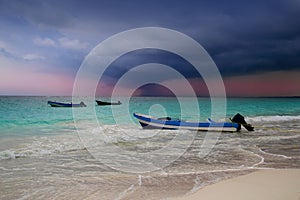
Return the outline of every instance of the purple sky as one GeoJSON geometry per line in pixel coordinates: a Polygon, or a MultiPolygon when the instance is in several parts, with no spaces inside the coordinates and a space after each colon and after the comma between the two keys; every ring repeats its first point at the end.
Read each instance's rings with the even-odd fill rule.
{"type": "MultiPolygon", "coordinates": [[[[227,95],[232,96],[300,96],[300,28],[298,20],[300,16],[300,0],[255,1],[173,1],[169,0],[155,1],[140,1],[136,0],[128,1],[67,1],[49,0],[42,1],[26,0],[22,1],[6,0],[0,0],[0,95],[71,95],[74,79],[81,64],[87,54],[97,45],[104,40],[113,35],[129,29],[149,26],[169,28],[183,33],[194,39],[202,45],[210,55],[216,64],[223,78],[227,95]]],[[[207,95],[207,90],[201,78],[196,76],[193,70],[187,70],[189,65],[176,56],[163,52],[153,52],[141,51],[120,59],[109,68],[104,79],[106,87],[96,92],[101,95],[108,95],[113,87],[113,82],[120,78],[130,67],[151,62],[162,63],[173,66],[176,70],[181,71],[191,84],[198,95],[207,95]]],[[[141,87],[137,93],[144,95],[163,95],[164,91],[159,87],[141,87]]],[[[166,77],[166,82],[171,82],[180,88],[183,95],[187,95],[180,79],[166,77]]],[[[127,89],[125,84],[121,95],[126,95],[127,89]]]]}

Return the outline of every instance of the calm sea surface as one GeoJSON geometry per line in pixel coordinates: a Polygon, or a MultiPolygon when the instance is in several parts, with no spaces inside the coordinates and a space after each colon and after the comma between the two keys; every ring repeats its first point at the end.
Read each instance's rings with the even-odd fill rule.
{"type": "MultiPolygon", "coordinates": [[[[198,107],[190,106],[193,99],[189,98],[178,99],[174,98],[142,97],[132,97],[128,104],[111,107],[101,107],[83,97],[82,101],[87,102],[87,107],[75,109],[75,116],[72,108],[53,108],[46,104],[48,100],[52,101],[71,102],[73,97],[12,97],[0,96],[0,199],[163,199],[172,198],[190,193],[209,184],[228,178],[263,168],[300,168],[300,98],[228,98],[226,106],[226,119],[240,113],[246,117],[246,121],[255,127],[255,132],[247,132],[244,128],[238,133],[211,133],[201,132],[195,133],[188,131],[177,130],[171,131],[143,130],[132,116],[133,111],[159,117],[166,116],[190,121],[205,120],[212,117],[216,121],[225,119],[214,118],[216,113],[212,113],[210,98],[197,98],[198,107]],[[196,115],[199,108],[200,116],[196,115]]],[[[104,100],[111,100],[104,98],[96,98],[104,100]]]]}

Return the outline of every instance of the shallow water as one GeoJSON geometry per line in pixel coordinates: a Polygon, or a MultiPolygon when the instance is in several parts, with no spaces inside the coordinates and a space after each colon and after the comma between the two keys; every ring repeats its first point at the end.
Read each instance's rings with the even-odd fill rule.
{"type": "MultiPolygon", "coordinates": [[[[97,117],[101,124],[96,128],[92,122],[93,116],[82,107],[82,114],[75,127],[71,109],[50,108],[47,104],[47,100],[54,100],[68,101],[68,97],[1,97],[0,152],[0,199],[134,199],[165,199],[184,195],[195,191],[209,184],[228,178],[247,173],[260,168],[300,168],[300,114],[297,110],[300,106],[300,99],[270,99],[267,105],[267,99],[229,99],[228,106],[228,116],[232,116],[238,111],[247,116],[246,120],[255,127],[255,132],[248,132],[244,129],[238,133],[213,133],[185,131],[172,131],[142,130],[136,122],[127,123],[126,115],[119,114],[125,120],[117,124],[107,117],[111,111],[109,107],[105,108],[96,107],[97,117]],[[248,108],[249,104],[253,107],[265,107],[256,112],[248,108]],[[270,109],[271,102],[274,109],[270,109]]],[[[149,109],[153,105],[162,104],[169,116],[179,116],[176,100],[168,98],[135,98],[130,109],[139,112],[149,113],[149,109]]],[[[202,98],[198,101],[208,105],[210,100],[202,98]]],[[[159,112],[159,107],[152,107],[152,113],[159,112]]],[[[200,108],[205,114],[210,109],[200,108]]]]}

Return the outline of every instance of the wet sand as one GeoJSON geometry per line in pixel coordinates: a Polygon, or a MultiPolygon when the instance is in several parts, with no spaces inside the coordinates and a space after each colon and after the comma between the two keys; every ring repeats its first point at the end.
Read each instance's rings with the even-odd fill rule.
{"type": "Polygon", "coordinates": [[[300,169],[269,169],[267,170],[260,170],[249,174],[226,180],[220,182],[212,185],[207,186],[190,195],[185,196],[178,198],[174,198],[177,200],[200,200],[198,199],[213,200],[221,199],[224,200],[254,200],[252,199],[261,200],[300,200],[300,169]]]}

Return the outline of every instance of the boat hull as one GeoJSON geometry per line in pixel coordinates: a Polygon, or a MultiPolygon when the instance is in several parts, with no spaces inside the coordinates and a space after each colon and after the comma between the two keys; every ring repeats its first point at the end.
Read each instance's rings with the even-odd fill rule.
{"type": "Polygon", "coordinates": [[[97,100],[96,99],[96,103],[100,106],[116,105],[121,105],[121,102],[120,101],[116,102],[105,102],[97,100]]]}
{"type": "Polygon", "coordinates": [[[48,104],[52,107],[85,107],[87,106],[83,103],[78,104],[66,103],[62,103],[58,102],[48,101],[48,104]]]}
{"type": "Polygon", "coordinates": [[[134,113],[134,117],[136,117],[141,125],[144,129],[166,129],[173,130],[182,129],[191,130],[202,131],[231,132],[235,132],[239,130],[239,124],[235,123],[226,122],[222,123],[216,122],[190,122],[178,120],[169,120],[157,119],[150,116],[134,113]]]}

